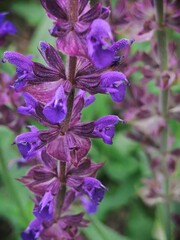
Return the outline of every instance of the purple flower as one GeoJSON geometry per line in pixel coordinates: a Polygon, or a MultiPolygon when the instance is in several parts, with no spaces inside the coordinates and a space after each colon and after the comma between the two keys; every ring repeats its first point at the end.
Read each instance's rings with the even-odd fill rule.
{"type": "Polygon", "coordinates": [[[52,196],[51,192],[46,192],[38,205],[38,206],[35,207],[33,213],[38,219],[42,219],[43,220],[48,221],[52,220],[53,216],[53,208],[54,206],[53,201],[54,197],[52,196]]]}
{"type": "Polygon", "coordinates": [[[126,90],[126,85],[127,87],[128,82],[125,75],[123,73],[115,71],[109,71],[111,72],[107,72],[101,75],[101,82],[99,86],[99,88],[105,92],[111,93],[110,94],[113,100],[117,102],[121,102],[124,98],[126,90]]]}
{"type": "Polygon", "coordinates": [[[180,32],[180,10],[179,1],[177,0],[173,1],[168,1],[166,13],[166,17],[165,21],[168,27],[172,28],[173,29],[178,32],[180,32]]]}
{"type": "Polygon", "coordinates": [[[128,86],[128,82],[125,75],[124,74],[120,72],[114,71],[103,72],[103,70],[99,70],[93,69],[91,64],[87,61],[84,61],[84,63],[80,62],[79,64],[81,70],[77,74],[75,80],[77,88],[81,89],[90,93],[91,94],[95,94],[99,93],[104,94],[109,93],[114,101],[119,102],[123,100],[125,95],[126,89],[127,84],[128,86]]]}
{"type": "Polygon", "coordinates": [[[18,107],[18,112],[24,115],[31,116],[36,116],[36,110],[35,110],[38,104],[38,103],[35,98],[33,98],[30,94],[26,93],[23,93],[24,101],[25,99],[26,106],[22,106],[18,107]]]}
{"type": "MultiPolygon", "coordinates": [[[[40,42],[40,50],[41,54],[47,63],[49,67],[43,65],[35,62],[32,62],[29,58],[17,53],[11,52],[5,52],[4,59],[6,59],[17,67],[18,77],[14,84],[14,88],[17,90],[22,90],[27,92],[25,95],[25,101],[32,101],[31,105],[36,105],[36,104],[32,97],[34,97],[38,100],[47,104],[43,112],[47,119],[52,123],[57,123],[65,118],[66,112],[67,110],[65,106],[66,98],[64,92],[67,94],[70,92],[72,85],[67,79],[65,72],[65,68],[63,63],[56,50],[50,45],[44,42],[40,42]],[[61,101],[59,98],[59,103],[55,108],[55,97],[57,102],[58,96],[62,96],[61,101]],[[64,90],[60,90],[60,86],[63,86],[64,90]],[[55,91],[58,91],[55,96],[54,95],[55,91]],[[29,93],[33,96],[31,97],[27,94],[29,93]]],[[[78,61],[78,69],[75,75],[74,81],[77,88],[81,89],[90,93],[91,94],[104,93],[109,93],[114,101],[119,102],[123,100],[126,90],[127,80],[124,74],[116,71],[111,71],[104,73],[95,69],[91,63],[87,60],[80,58],[78,61]]],[[[116,44],[112,47],[115,49],[116,44]]]]}
{"type": "Polygon", "coordinates": [[[95,121],[95,126],[94,130],[92,134],[96,137],[98,137],[102,138],[105,143],[108,144],[112,144],[112,139],[115,133],[115,124],[116,124],[120,121],[121,121],[118,116],[109,115],[104,117],[103,117],[95,121]]]}
{"type": "Polygon", "coordinates": [[[4,73],[0,73],[0,125],[3,125],[7,127],[16,133],[16,134],[19,133],[24,125],[25,119],[25,117],[20,117],[18,113],[17,115],[16,109],[18,105],[22,103],[22,99],[20,94],[16,92],[14,92],[12,88],[8,87],[12,84],[12,81],[14,81],[14,77],[10,76],[9,75],[4,73]]]}
{"type": "Polygon", "coordinates": [[[21,235],[23,240],[50,239],[60,239],[77,240],[81,239],[77,228],[87,226],[87,222],[83,217],[84,213],[70,214],[72,203],[78,199],[82,202],[87,212],[91,214],[96,212],[99,204],[103,200],[105,193],[108,189],[99,181],[95,177],[98,169],[102,167],[102,163],[93,163],[87,156],[91,146],[91,138],[100,138],[107,144],[111,144],[115,133],[115,125],[121,120],[118,116],[108,115],[97,120],[85,123],[81,122],[81,115],[83,109],[93,103],[95,99],[94,95],[98,93],[104,94],[109,93],[114,101],[119,102],[123,100],[128,82],[124,74],[113,70],[118,69],[118,65],[123,57],[122,52],[118,55],[121,50],[131,45],[133,41],[124,38],[114,43],[109,24],[102,20],[108,17],[110,11],[99,3],[91,7],[89,0],[72,1],[68,0],[40,0],[49,17],[54,20],[54,26],[50,31],[51,35],[57,37],[57,49],[45,42],[40,42],[39,51],[45,62],[45,65],[32,61],[32,56],[27,56],[14,52],[5,52],[3,59],[16,66],[17,77],[13,86],[16,91],[21,91],[26,103],[18,108],[19,113],[35,118],[46,130],[40,130],[33,126],[28,127],[32,131],[18,135],[13,143],[17,144],[19,151],[24,159],[23,163],[31,165],[29,171],[19,180],[31,191],[35,194],[35,204],[33,212],[35,218],[21,235]],[[59,50],[67,54],[66,65],[61,58],[59,50]]]}
{"type": "Polygon", "coordinates": [[[29,225],[26,230],[21,233],[22,240],[34,240],[38,239],[39,236],[42,230],[43,229],[41,220],[37,219],[33,219],[35,220],[31,221],[29,225]]]}
{"type": "Polygon", "coordinates": [[[52,102],[47,103],[44,108],[43,111],[44,116],[52,123],[56,123],[60,122],[65,119],[67,111],[66,100],[66,96],[64,92],[63,86],[60,86],[57,90],[54,97],[51,101],[52,102]]]}
{"type": "Polygon", "coordinates": [[[40,140],[38,131],[36,127],[29,127],[31,128],[31,132],[24,133],[17,136],[14,143],[17,144],[19,151],[23,157],[23,158],[27,159],[34,156],[37,151],[38,150],[43,147],[44,143],[40,140]]]}
{"type": "MultiPolygon", "coordinates": [[[[115,17],[113,20],[115,27],[119,29],[119,24],[123,24],[123,31],[126,35],[134,37],[138,42],[142,42],[146,41],[151,40],[157,27],[155,19],[155,9],[154,2],[151,0],[129,2],[122,0],[117,2],[113,14],[115,17]],[[121,12],[121,16],[119,18],[119,12],[121,12]]],[[[178,32],[180,32],[179,24],[180,20],[179,1],[177,0],[171,0],[167,1],[164,1],[164,25],[173,29],[178,32]]]]}
{"type": "Polygon", "coordinates": [[[9,21],[4,21],[5,16],[9,13],[4,12],[6,13],[0,13],[0,46],[4,44],[5,37],[8,35],[14,35],[16,33],[16,29],[14,25],[9,21]]]}
{"type": "Polygon", "coordinates": [[[50,45],[44,42],[40,42],[40,48],[39,50],[41,54],[48,66],[45,66],[41,64],[36,62],[32,62],[32,57],[23,55],[15,52],[6,51],[3,56],[3,61],[7,60],[10,63],[16,66],[17,77],[18,77],[14,84],[15,90],[23,90],[27,92],[31,93],[35,92],[36,98],[41,99],[41,101],[46,102],[50,100],[54,96],[54,92],[59,86],[62,82],[61,79],[66,79],[65,74],[65,70],[63,62],[57,51],[50,45]],[[50,82],[56,82],[53,86],[50,82]]]}
{"type": "Polygon", "coordinates": [[[34,117],[34,118],[38,120],[45,125],[49,125],[58,123],[64,120],[66,116],[67,111],[66,100],[66,96],[64,92],[63,86],[61,86],[56,90],[55,95],[51,101],[46,103],[46,105],[43,104],[38,102],[34,97],[27,93],[23,93],[24,98],[26,105],[27,106],[21,106],[18,108],[18,112],[25,115],[34,117]]]}
{"type": "Polygon", "coordinates": [[[86,210],[89,214],[92,214],[96,212],[99,204],[102,200],[106,191],[108,190],[101,182],[96,179],[91,177],[86,177],[88,178],[85,178],[81,187],[82,192],[87,196],[88,196],[88,198],[84,197],[82,198],[82,202],[86,210]]]}
{"type": "Polygon", "coordinates": [[[41,162],[37,164],[30,168],[30,169],[26,174],[26,175],[19,179],[18,180],[24,184],[31,191],[39,196],[44,196],[37,207],[35,212],[39,215],[43,214],[45,212],[46,214],[48,210],[48,212],[47,216],[49,216],[51,212],[51,204],[54,204],[48,200],[52,199],[50,194],[55,195],[58,193],[60,186],[59,177],[58,179],[57,172],[57,168],[55,160],[51,156],[47,154],[46,150],[42,150],[41,153],[41,162]],[[48,192],[49,194],[46,193],[48,192]]]}
{"type": "Polygon", "coordinates": [[[47,149],[48,153],[54,157],[63,161],[69,161],[74,164],[78,164],[76,163],[83,157],[85,157],[89,150],[91,146],[91,143],[87,136],[83,136],[79,134],[79,135],[74,132],[74,126],[78,125],[80,121],[81,117],[81,113],[82,109],[87,105],[85,94],[83,93],[76,96],[74,101],[71,118],[68,128],[64,130],[63,122],[59,125],[58,130],[56,126],[57,135],[55,139],[51,142],[50,141],[47,147],[47,149]]]}
{"type": "MultiPolygon", "coordinates": [[[[25,109],[20,109],[22,113],[27,114],[27,108],[31,113],[35,112],[34,116],[41,122],[47,126],[51,128],[47,130],[40,131],[33,129],[35,131],[28,133],[24,133],[18,136],[15,141],[22,156],[27,159],[34,156],[38,150],[46,146],[48,153],[54,157],[54,158],[59,159],[63,161],[70,161],[70,160],[74,161],[74,164],[83,157],[85,157],[88,152],[90,148],[91,144],[90,140],[85,136],[78,135],[73,131],[73,127],[79,123],[81,116],[81,112],[84,107],[93,102],[92,98],[88,104],[87,99],[84,92],[81,92],[81,94],[78,94],[74,101],[71,119],[69,125],[64,130],[64,124],[63,122],[59,124],[55,123],[51,123],[44,115],[44,109],[48,106],[52,104],[52,102],[44,106],[32,98],[26,99],[26,103],[29,102],[31,106],[30,107],[26,106],[25,109]],[[36,106],[35,111],[32,107],[33,103],[36,106]]],[[[59,113],[61,118],[61,111],[67,108],[63,106],[59,113]]],[[[55,111],[53,109],[52,114],[53,115],[55,111]]]]}
{"type": "Polygon", "coordinates": [[[116,59],[115,57],[118,52],[122,49],[125,48],[130,45],[134,42],[133,40],[123,39],[120,40],[116,42],[113,41],[112,33],[109,24],[105,21],[101,19],[95,19],[92,24],[89,32],[87,36],[88,52],[89,55],[91,59],[94,64],[98,69],[102,69],[107,67],[111,65],[116,59]]]}
{"type": "Polygon", "coordinates": [[[7,52],[4,53],[3,57],[3,61],[4,63],[6,59],[9,63],[10,63],[16,66],[16,71],[18,79],[15,81],[14,86],[15,90],[19,90],[26,85],[26,81],[30,80],[34,78],[33,76],[32,69],[32,64],[31,57],[29,56],[25,56],[21,54],[20,53],[7,51],[7,52]]]}
{"type": "Polygon", "coordinates": [[[108,144],[112,144],[112,139],[115,133],[115,126],[119,121],[123,121],[117,116],[111,115],[109,115],[101,118],[94,122],[79,124],[73,127],[72,129],[75,134],[86,137],[97,138],[102,138],[105,143],[108,144]]]}
{"type": "Polygon", "coordinates": [[[69,55],[86,56],[86,44],[85,37],[91,23],[95,19],[99,17],[106,18],[109,14],[109,9],[102,7],[100,3],[95,4],[91,9],[90,6],[89,1],[85,0],[79,1],[78,5],[79,9],[77,19],[76,21],[72,20],[71,15],[71,9],[69,6],[69,1],[65,0],[66,1],[50,0],[52,1],[44,0],[40,0],[43,6],[47,12],[48,16],[54,20],[55,20],[54,26],[50,31],[51,35],[57,37],[57,48],[61,51],[69,55]]]}
{"type": "Polygon", "coordinates": [[[78,231],[78,227],[87,227],[88,221],[83,218],[84,214],[83,213],[79,213],[79,214],[72,215],[74,214],[69,215],[65,215],[62,217],[56,222],[55,222],[48,227],[44,228],[41,234],[41,238],[44,240],[54,239],[75,240],[79,240],[81,239],[80,235],[78,231]]]}

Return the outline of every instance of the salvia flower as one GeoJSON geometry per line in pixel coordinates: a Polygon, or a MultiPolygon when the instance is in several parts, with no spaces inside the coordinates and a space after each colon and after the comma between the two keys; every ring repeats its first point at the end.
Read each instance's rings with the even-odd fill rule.
{"type": "MultiPolygon", "coordinates": [[[[59,56],[57,51],[50,45],[44,42],[40,42],[40,46],[39,50],[44,59],[48,66],[47,67],[39,63],[33,62],[32,61],[32,57],[30,56],[25,56],[19,53],[15,52],[10,52],[8,51],[4,53],[3,57],[3,61],[7,61],[12,64],[16,66],[17,78],[14,84],[14,87],[16,91],[23,89],[26,85],[31,84],[31,85],[33,89],[33,84],[37,84],[39,83],[41,89],[42,87],[41,83],[47,82],[48,83],[43,85],[44,95],[48,96],[47,95],[47,85],[48,85],[48,89],[51,89],[51,85],[50,82],[53,82],[58,80],[65,79],[65,70],[64,65],[60,56],[59,56]]],[[[58,81],[52,90],[53,91],[57,89],[60,83],[59,81],[58,81]]],[[[49,91],[51,99],[52,99],[53,94],[49,91]]],[[[36,96],[38,95],[36,91],[36,96]]],[[[42,94],[41,90],[40,94],[42,94]]],[[[43,97],[42,95],[40,96],[43,97]]]]}
{"type": "Polygon", "coordinates": [[[4,44],[5,38],[8,35],[14,35],[16,33],[16,29],[14,25],[11,21],[5,20],[5,16],[9,13],[5,12],[4,13],[0,13],[0,46],[4,44]]]}
{"type": "Polygon", "coordinates": [[[110,115],[107,116],[105,116],[99,119],[94,122],[79,124],[73,127],[73,131],[78,135],[84,136],[85,137],[98,138],[102,138],[105,144],[112,144],[112,139],[115,133],[115,125],[120,121],[122,121],[118,116],[110,115]]]}
{"type": "MultiPolygon", "coordinates": [[[[115,131],[115,125],[120,121],[119,117],[111,115],[103,117],[98,120],[94,122],[80,124],[80,111],[84,108],[86,103],[84,98],[84,94],[80,95],[80,93],[75,99],[73,108],[72,113],[71,121],[68,128],[65,133],[63,127],[63,122],[58,125],[55,122],[54,124],[50,123],[44,118],[43,120],[46,126],[50,126],[51,128],[47,130],[38,131],[35,127],[32,128],[33,131],[28,133],[24,133],[18,136],[15,141],[17,145],[20,152],[24,158],[29,158],[34,154],[40,149],[46,146],[49,154],[56,158],[66,161],[76,161],[80,159],[86,155],[90,148],[91,144],[89,138],[102,138],[106,144],[112,144],[112,139],[114,135],[115,131]],[[56,146],[61,146],[60,149],[56,146]]],[[[45,109],[46,105],[45,107],[41,106],[41,112],[36,115],[40,120],[43,118],[42,109],[45,109]]],[[[53,107],[50,111],[49,115],[54,114],[54,110],[53,107]]],[[[22,114],[24,112],[21,110],[22,114]]]]}
{"type": "Polygon", "coordinates": [[[128,85],[128,82],[125,75],[123,73],[115,71],[109,72],[107,72],[101,75],[101,82],[99,88],[110,94],[112,98],[115,102],[121,102],[124,98],[126,90],[126,86],[128,85]]]}
{"type": "Polygon", "coordinates": [[[40,219],[36,219],[32,221],[31,222],[27,228],[26,230],[21,233],[22,240],[34,240],[38,239],[38,238],[43,227],[42,226],[42,221],[38,220],[40,219]]]}
{"type": "Polygon", "coordinates": [[[13,142],[18,145],[17,146],[20,152],[24,159],[32,158],[37,150],[38,150],[43,146],[43,142],[40,139],[38,135],[38,131],[36,127],[32,126],[34,127],[30,127],[31,131],[31,132],[24,133],[16,137],[15,141],[13,142]]]}
{"type": "Polygon", "coordinates": [[[78,9],[78,13],[77,19],[72,19],[71,12],[70,14],[71,9],[69,5],[69,1],[64,1],[54,0],[50,1],[46,0],[41,0],[42,5],[45,9],[49,17],[55,20],[54,26],[50,31],[51,35],[57,37],[57,48],[61,51],[67,54],[71,55],[82,56],[86,55],[86,49],[85,38],[86,34],[89,29],[89,27],[93,20],[99,17],[106,18],[109,14],[109,9],[104,8],[100,3],[95,4],[91,9],[88,0],[79,0],[78,9]]]}
{"type": "Polygon", "coordinates": [[[88,198],[84,197],[82,198],[82,202],[87,212],[91,214],[96,212],[97,210],[98,205],[102,200],[106,191],[108,190],[101,182],[96,179],[91,177],[86,177],[88,178],[85,178],[81,187],[83,193],[88,196],[88,198]]]}
{"type": "Polygon", "coordinates": [[[62,86],[60,86],[57,90],[54,97],[51,101],[52,102],[47,103],[44,107],[43,112],[44,116],[52,123],[56,123],[60,122],[65,119],[67,112],[66,100],[66,96],[64,92],[64,90],[62,86]]]}
{"type": "Polygon", "coordinates": [[[56,222],[48,227],[44,228],[40,236],[43,240],[47,240],[51,238],[56,239],[79,240],[81,239],[80,235],[78,231],[78,227],[87,227],[88,223],[88,221],[83,218],[85,214],[81,213],[80,214],[76,214],[66,215],[62,217],[56,222]]]}
{"type": "Polygon", "coordinates": [[[133,40],[123,39],[120,40],[116,42],[113,41],[112,33],[109,24],[105,21],[101,19],[97,19],[95,20],[94,20],[90,28],[90,30],[87,36],[88,52],[89,55],[91,59],[95,66],[99,69],[105,68],[111,65],[111,64],[117,59],[115,58],[117,54],[121,49],[125,48],[130,45],[134,42],[133,40]]]}
{"type": "MultiPolygon", "coordinates": [[[[9,61],[10,63],[15,65],[17,69],[18,77],[15,82],[14,85],[15,90],[20,91],[24,91],[29,93],[38,100],[49,104],[45,111],[46,113],[54,101],[53,97],[55,92],[62,84],[64,88],[64,92],[61,87],[61,91],[64,96],[64,100],[59,102],[66,102],[64,93],[68,94],[72,87],[71,83],[69,82],[65,73],[65,68],[64,64],[57,51],[50,45],[44,42],[40,42],[40,50],[41,54],[45,60],[49,67],[47,67],[41,64],[31,61],[28,56],[24,56],[18,53],[12,52],[5,52],[3,59],[9,61]]],[[[89,60],[82,59],[81,57],[78,61],[78,67],[75,76],[74,82],[76,87],[83,90],[88,92],[93,95],[99,93],[109,93],[114,101],[119,102],[123,100],[128,82],[124,74],[116,71],[111,71],[105,72],[96,70],[89,60]]],[[[64,111],[64,116],[65,118],[66,109],[60,109],[64,111]]],[[[54,113],[57,113],[57,108],[59,109],[59,104],[54,113]]],[[[120,40],[122,45],[125,40],[120,40]]],[[[58,92],[56,95],[56,100],[57,98],[58,92]]],[[[111,49],[115,49],[115,45],[114,47],[111,49]]],[[[66,106],[63,104],[64,108],[66,106]]],[[[53,116],[55,120],[55,116],[53,115],[53,116]]]]}
{"type": "Polygon", "coordinates": [[[121,51],[130,47],[134,40],[122,39],[114,42],[110,26],[104,19],[108,16],[110,11],[99,3],[91,7],[88,0],[78,0],[74,1],[66,0],[40,0],[49,17],[54,20],[54,26],[50,31],[51,35],[57,37],[57,49],[42,40],[39,45],[39,51],[45,62],[45,65],[32,60],[32,56],[25,56],[19,53],[8,51],[4,53],[3,62],[7,61],[16,66],[16,79],[12,87],[24,97],[25,105],[18,104],[18,112],[39,122],[43,126],[42,131],[33,126],[28,126],[30,131],[17,136],[14,142],[23,158],[23,164],[30,165],[29,171],[20,180],[34,195],[34,208],[33,213],[36,219],[31,222],[27,228],[21,235],[23,240],[35,240],[39,238],[43,240],[53,239],[80,240],[78,228],[87,226],[87,222],[83,217],[84,213],[70,214],[73,203],[77,200],[82,203],[87,213],[92,214],[96,212],[100,203],[108,189],[96,178],[97,171],[102,167],[102,163],[93,163],[87,155],[91,147],[91,138],[102,139],[105,144],[112,144],[115,133],[115,125],[122,121],[118,116],[112,115],[104,116],[94,121],[84,122],[81,119],[83,109],[95,102],[95,94],[109,94],[114,102],[121,102],[124,98],[128,82],[126,76],[117,70],[123,56],[121,51]],[[59,50],[66,54],[67,65],[59,53],[59,50]]]}
{"type": "Polygon", "coordinates": [[[40,202],[37,206],[35,206],[33,213],[38,219],[41,219],[47,221],[52,220],[53,216],[54,205],[53,202],[54,197],[52,196],[51,192],[46,192],[40,202]]]}

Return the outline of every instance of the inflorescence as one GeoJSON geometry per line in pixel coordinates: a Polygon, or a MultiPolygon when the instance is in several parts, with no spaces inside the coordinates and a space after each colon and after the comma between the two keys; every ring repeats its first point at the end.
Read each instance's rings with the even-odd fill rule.
{"type": "Polygon", "coordinates": [[[122,121],[118,116],[112,115],[105,116],[95,121],[81,122],[81,111],[95,102],[94,94],[109,94],[114,102],[121,102],[124,98],[128,81],[123,73],[119,72],[116,67],[123,59],[121,52],[132,44],[133,40],[124,39],[114,42],[110,26],[105,19],[109,16],[110,10],[98,3],[91,7],[88,0],[41,0],[42,5],[46,11],[47,15],[55,22],[49,34],[57,38],[57,49],[42,40],[39,45],[39,51],[47,65],[32,61],[32,57],[9,51],[4,53],[3,60],[16,66],[17,77],[13,84],[14,90],[22,94],[26,105],[18,107],[18,112],[28,117],[32,117],[45,127],[42,131],[34,126],[28,126],[30,131],[17,136],[14,142],[17,146],[25,162],[31,163],[31,167],[25,176],[19,179],[28,189],[34,193],[34,206],[33,213],[35,218],[21,235],[23,240],[48,239],[79,239],[78,228],[87,226],[88,221],[83,218],[84,213],[71,213],[73,203],[80,201],[87,213],[92,214],[96,212],[99,204],[102,200],[107,189],[95,176],[97,171],[102,167],[102,163],[93,163],[87,155],[91,147],[91,138],[101,138],[105,144],[112,144],[112,139],[115,133],[115,125],[122,121]],[[66,64],[62,61],[66,56],[66,64]],[[31,159],[35,159],[32,166],[31,159]]]}

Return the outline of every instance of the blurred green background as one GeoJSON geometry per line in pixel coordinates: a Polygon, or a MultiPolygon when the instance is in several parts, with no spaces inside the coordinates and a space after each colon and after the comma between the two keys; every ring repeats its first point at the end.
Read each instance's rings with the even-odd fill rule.
{"type": "MultiPolygon", "coordinates": [[[[113,146],[106,145],[100,140],[94,140],[92,149],[90,154],[94,162],[105,162],[105,166],[99,172],[98,177],[109,189],[103,201],[99,206],[99,210],[96,216],[91,217],[92,223],[87,229],[83,230],[84,239],[95,240],[153,240],[155,235],[161,234],[161,230],[158,224],[158,219],[156,215],[155,207],[149,207],[145,205],[139,196],[140,187],[142,187],[142,179],[151,176],[148,160],[140,144],[127,138],[126,135],[131,126],[127,125],[118,125],[113,146]]],[[[15,160],[19,157],[16,147],[12,144],[15,137],[14,133],[4,127],[0,127],[0,154],[1,162],[0,169],[1,173],[0,178],[0,240],[18,240],[20,232],[26,228],[29,221],[33,218],[32,211],[33,206],[32,201],[32,196],[29,192],[22,184],[15,180],[24,174],[28,170],[25,168],[19,170],[15,164],[15,160]],[[13,184],[14,192],[8,190],[13,184]],[[6,181],[7,177],[11,178],[11,181],[6,181]],[[16,201],[20,201],[19,205],[16,201]]],[[[8,38],[7,46],[0,49],[0,58],[5,50],[15,50],[27,54],[32,54],[40,63],[42,60],[37,49],[39,41],[44,40],[54,45],[55,39],[49,35],[48,30],[51,27],[52,21],[48,19],[39,2],[34,0],[12,0],[4,1],[0,0],[0,12],[7,11],[11,13],[7,16],[16,26],[18,31],[16,35],[8,38]]],[[[109,96],[98,96],[95,103],[83,111],[83,119],[89,121],[108,114],[118,113],[113,109],[113,104],[109,96]]],[[[178,146],[180,145],[180,124],[175,121],[171,124],[175,132],[176,141],[178,146]]],[[[149,52],[149,43],[138,43],[133,45],[133,52],[146,48],[149,52]]],[[[9,64],[0,65],[1,70],[13,74],[15,69],[9,64]]],[[[155,84],[151,84],[150,91],[157,91],[155,84]]],[[[135,74],[134,81],[139,80],[139,75],[135,74]]],[[[172,38],[176,38],[175,34],[172,38]]],[[[119,117],[121,112],[118,112],[119,117]]]]}

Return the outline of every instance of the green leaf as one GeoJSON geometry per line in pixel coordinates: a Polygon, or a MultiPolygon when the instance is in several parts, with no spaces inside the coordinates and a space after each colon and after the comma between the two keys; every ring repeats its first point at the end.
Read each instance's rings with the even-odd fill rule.
{"type": "Polygon", "coordinates": [[[43,17],[44,12],[42,6],[41,7],[40,3],[31,1],[20,2],[16,1],[12,6],[11,8],[14,13],[17,14],[22,17],[32,26],[36,26],[43,17]]]}
{"type": "Polygon", "coordinates": [[[109,212],[117,211],[126,206],[128,206],[129,202],[133,199],[136,198],[136,191],[138,184],[139,186],[140,179],[140,175],[136,174],[132,176],[131,176],[120,183],[118,183],[118,185],[111,184],[110,186],[106,185],[109,189],[106,193],[104,198],[102,202],[99,207],[97,215],[101,220],[105,219],[109,212]]]}
{"type": "Polygon", "coordinates": [[[111,110],[111,107],[110,96],[105,94],[98,94],[94,97],[96,97],[96,101],[94,103],[83,110],[83,116],[82,114],[83,120],[88,121],[97,120],[97,118],[99,118],[105,115],[106,115],[110,114],[111,110]]]}
{"type": "Polygon", "coordinates": [[[94,216],[89,216],[91,223],[89,227],[82,230],[82,231],[86,236],[89,240],[113,240],[130,240],[130,239],[121,235],[120,235],[115,231],[102,223],[94,216]]]}
{"type": "Polygon", "coordinates": [[[124,136],[123,137],[122,133],[116,135],[114,139],[114,144],[112,145],[106,145],[100,140],[95,140],[93,146],[91,150],[91,157],[96,160],[97,158],[101,163],[102,161],[106,163],[104,168],[109,177],[114,180],[117,181],[121,180],[133,174],[139,170],[139,164],[137,160],[133,155],[135,151],[139,149],[139,145],[133,141],[129,140],[128,138],[124,136]]]}
{"type": "Polygon", "coordinates": [[[156,81],[154,80],[153,80],[149,81],[149,83],[147,85],[147,92],[152,93],[157,96],[160,94],[160,88],[156,85],[156,81]]]}
{"type": "Polygon", "coordinates": [[[17,225],[25,227],[25,224],[29,224],[28,223],[32,217],[32,202],[29,197],[28,190],[20,183],[15,179],[22,175],[27,169],[18,169],[15,163],[15,161],[19,156],[15,147],[12,143],[14,140],[14,136],[13,132],[8,129],[4,127],[0,127],[0,147],[1,145],[0,152],[0,170],[3,182],[5,187],[3,193],[2,188],[0,192],[2,194],[0,198],[8,199],[8,201],[3,201],[2,208],[0,208],[0,213],[8,216],[11,220],[14,215],[14,220],[17,225]]]}
{"type": "Polygon", "coordinates": [[[144,51],[148,53],[149,51],[150,53],[151,47],[150,42],[148,41],[144,41],[146,42],[135,42],[133,45],[132,49],[131,50],[133,55],[138,51],[143,52],[144,52],[144,51]]]}
{"type": "MultiPolygon", "coordinates": [[[[36,50],[38,46],[40,41],[45,41],[50,44],[54,46],[55,44],[55,38],[51,36],[48,30],[49,29],[51,29],[52,25],[53,22],[45,15],[41,19],[41,20],[37,26],[36,30],[33,35],[30,43],[29,52],[33,53],[39,52],[36,50]]],[[[37,61],[41,63],[44,63],[44,61],[42,57],[40,57],[40,53],[37,58],[37,61]]]]}
{"type": "Polygon", "coordinates": [[[149,208],[145,206],[139,202],[138,203],[134,201],[129,205],[130,210],[129,214],[127,230],[128,230],[128,236],[133,237],[133,240],[137,240],[141,239],[152,240],[152,233],[154,218],[154,213],[153,208],[151,209],[147,209],[149,208]]]}
{"type": "Polygon", "coordinates": [[[174,136],[174,140],[173,147],[175,148],[179,148],[180,146],[180,122],[176,121],[178,120],[173,119],[172,118],[169,122],[170,127],[173,135],[174,136]]]}

